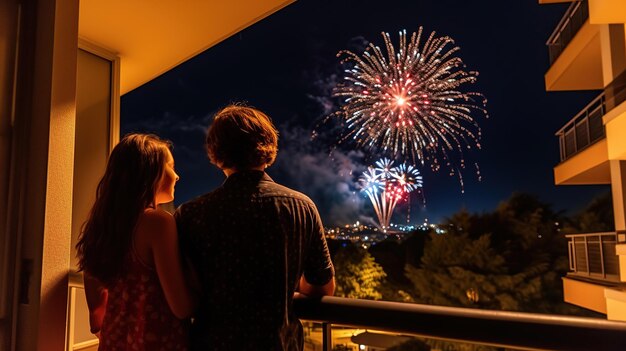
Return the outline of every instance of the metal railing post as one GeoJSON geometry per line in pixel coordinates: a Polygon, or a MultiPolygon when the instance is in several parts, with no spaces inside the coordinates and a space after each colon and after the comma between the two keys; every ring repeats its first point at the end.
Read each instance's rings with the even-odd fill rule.
{"type": "Polygon", "coordinates": [[[325,351],[332,351],[332,325],[329,323],[324,322],[323,324],[322,322],[322,350],[325,351]]]}
{"type": "Polygon", "coordinates": [[[587,275],[591,276],[591,267],[589,267],[589,243],[587,242],[587,238],[586,236],[584,237],[585,241],[585,262],[587,265],[587,275]]]}
{"type": "Polygon", "coordinates": [[[574,146],[574,154],[578,153],[579,149],[578,136],[578,132],[577,127],[578,123],[574,123],[573,128],[574,146]]]}
{"type": "Polygon", "coordinates": [[[605,267],[603,250],[603,246],[602,235],[598,235],[600,252],[601,273],[604,278],[606,278],[605,267]]]}
{"type": "Polygon", "coordinates": [[[587,136],[586,145],[589,145],[591,142],[590,119],[590,115],[589,111],[587,111],[586,122],[586,126],[587,136]]]}
{"type": "Polygon", "coordinates": [[[603,94],[601,96],[601,116],[604,116],[606,111],[606,105],[605,107],[606,101],[606,96],[607,95],[603,94]]]}
{"type": "Polygon", "coordinates": [[[567,243],[568,248],[567,253],[569,257],[569,269],[575,272],[579,270],[576,267],[576,247],[573,239],[573,237],[571,241],[570,239],[567,243]]]}

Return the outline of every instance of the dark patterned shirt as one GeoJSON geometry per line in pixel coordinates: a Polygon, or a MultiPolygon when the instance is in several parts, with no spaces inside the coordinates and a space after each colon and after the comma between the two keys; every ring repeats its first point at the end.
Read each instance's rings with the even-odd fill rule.
{"type": "Polygon", "coordinates": [[[175,214],[183,253],[190,259],[200,278],[203,296],[192,329],[192,349],[201,350],[301,350],[303,343],[302,326],[292,311],[292,299],[302,273],[310,284],[324,285],[333,277],[334,271],[324,236],[322,223],[314,203],[306,196],[276,183],[262,171],[247,171],[233,174],[217,189],[179,207],[175,214]]]}

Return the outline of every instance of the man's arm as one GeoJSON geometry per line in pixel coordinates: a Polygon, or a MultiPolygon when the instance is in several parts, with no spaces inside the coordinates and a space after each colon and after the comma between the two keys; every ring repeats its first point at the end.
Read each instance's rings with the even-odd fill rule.
{"type": "Polygon", "coordinates": [[[317,297],[327,295],[333,295],[335,290],[334,268],[331,260],[330,255],[325,237],[324,228],[320,217],[316,207],[313,204],[309,209],[312,222],[312,230],[304,264],[304,270],[299,282],[298,292],[305,295],[317,297]]]}

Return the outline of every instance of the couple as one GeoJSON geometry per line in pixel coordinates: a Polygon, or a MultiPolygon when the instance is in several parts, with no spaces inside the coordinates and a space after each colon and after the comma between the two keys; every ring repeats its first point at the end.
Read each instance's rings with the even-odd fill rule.
{"type": "Polygon", "coordinates": [[[207,132],[206,145],[209,158],[228,177],[220,187],[179,207],[174,216],[155,207],[172,200],[177,179],[169,143],[151,135],[130,134],[124,137],[112,152],[104,175],[98,187],[96,200],[77,245],[80,268],[84,273],[91,328],[100,338],[99,350],[300,350],[303,346],[302,327],[292,309],[293,296],[297,293],[314,296],[332,295],[334,291],[334,271],[324,236],[324,229],[315,205],[307,196],[273,182],[264,170],[274,162],[277,151],[277,133],[268,115],[249,107],[231,105],[218,112],[207,132]]]}

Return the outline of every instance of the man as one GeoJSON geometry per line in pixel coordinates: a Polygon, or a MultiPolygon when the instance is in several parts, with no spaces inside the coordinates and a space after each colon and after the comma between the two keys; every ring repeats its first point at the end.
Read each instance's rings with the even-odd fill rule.
{"type": "Polygon", "coordinates": [[[208,130],[206,143],[209,160],[224,172],[227,178],[219,188],[181,206],[175,214],[183,253],[188,257],[196,271],[201,285],[200,305],[192,327],[191,350],[301,350],[303,346],[302,326],[293,313],[292,302],[295,291],[311,296],[332,295],[335,287],[334,270],[325,240],[323,226],[315,205],[307,196],[276,183],[263,171],[275,161],[278,135],[269,117],[260,111],[249,107],[231,105],[218,112],[208,130]]]}

